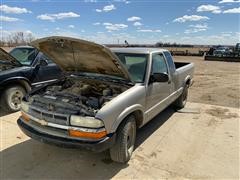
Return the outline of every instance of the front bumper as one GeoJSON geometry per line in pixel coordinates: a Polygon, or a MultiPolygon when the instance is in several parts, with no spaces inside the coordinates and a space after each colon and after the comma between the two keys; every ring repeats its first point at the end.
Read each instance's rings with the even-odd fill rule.
{"type": "Polygon", "coordinates": [[[26,123],[20,118],[17,121],[18,125],[25,134],[33,139],[37,140],[44,143],[51,144],[62,147],[76,148],[80,148],[85,149],[96,152],[101,152],[108,149],[115,143],[116,136],[117,135],[113,134],[110,136],[105,138],[98,141],[89,141],[78,139],[74,139],[70,137],[60,137],[53,135],[44,133],[37,130],[30,126],[26,123]]]}

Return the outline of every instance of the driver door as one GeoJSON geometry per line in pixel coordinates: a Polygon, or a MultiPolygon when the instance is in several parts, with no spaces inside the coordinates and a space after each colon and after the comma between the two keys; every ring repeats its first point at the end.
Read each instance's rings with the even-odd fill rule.
{"type": "Polygon", "coordinates": [[[171,93],[172,85],[173,85],[170,78],[169,74],[169,70],[166,62],[164,57],[162,53],[157,53],[152,55],[152,61],[151,74],[158,73],[164,73],[168,74],[169,78],[169,82],[151,82],[148,84],[146,98],[146,105],[147,109],[146,113],[147,117],[147,122],[158,114],[169,105],[168,102],[168,98],[171,93]]]}
{"type": "Polygon", "coordinates": [[[34,70],[35,70],[34,74],[35,74],[33,82],[33,85],[37,86],[40,85],[53,81],[57,81],[56,80],[61,78],[63,74],[62,73],[61,69],[46,56],[40,52],[38,57],[37,58],[37,63],[34,70]],[[47,64],[45,66],[41,66],[40,64],[40,60],[42,60],[46,61],[47,64]]]}

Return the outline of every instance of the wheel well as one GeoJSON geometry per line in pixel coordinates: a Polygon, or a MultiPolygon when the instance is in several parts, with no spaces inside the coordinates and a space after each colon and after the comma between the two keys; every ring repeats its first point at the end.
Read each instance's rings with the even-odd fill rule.
{"type": "Polygon", "coordinates": [[[10,80],[12,81],[8,81],[1,85],[5,87],[2,89],[6,89],[6,87],[15,86],[19,85],[19,86],[23,87],[26,91],[27,92],[29,92],[31,89],[31,87],[27,81],[23,80],[10,80]]]}
{"type": "Polygon", "coordinates": [[[140,110],[136,110],[134,111],[129,114],[123,119],[122,120],[118,125],[116,129],[117,131],[121,125],[125,122],[128,117],[133,116],[135,118],[136,122],[136,125],[138,129],[143,123],[143,118],[144,120],[143,116],[143,112],[140,110]]]}
{"type": "Polygon", "coordinates": [[[135,111],[128,115],[128,116],[133,115],[135,118],[137,127],[139,128],[142,124],[143,122],[143,115],[142,111],[138,110],[135,111]]]}
{"type": "Polygon", "coordinates": [[[187,78],[186,84],[189,88],[191,81],[190,77],[188,80],[187,78]]]}

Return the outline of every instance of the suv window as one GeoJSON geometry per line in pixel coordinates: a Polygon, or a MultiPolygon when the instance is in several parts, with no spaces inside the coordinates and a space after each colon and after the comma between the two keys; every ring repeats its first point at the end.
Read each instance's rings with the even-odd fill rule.
{"type": "Polygon", "coordinates": [[[153,75],[155,73],[168,73],[167,65],[164,59],[164,56],[161,54],[153,54],[152,61],[152,71],[153,75]]]}
{"type": "Polygon", "coordinates": [[[47,61],[49,65],[50,64],[53,63],[51,59],[49,57],[42,53],[41,52],[39,58],[47,61]]]}
{"type": "Polygon", "coordinates": [[[36,57],[37,53],[35,49],[33,48],[17,48],[13,49],[10,53],[13,57],[17,59],[22,65],[31,65],[31,64],[36,57]]]}

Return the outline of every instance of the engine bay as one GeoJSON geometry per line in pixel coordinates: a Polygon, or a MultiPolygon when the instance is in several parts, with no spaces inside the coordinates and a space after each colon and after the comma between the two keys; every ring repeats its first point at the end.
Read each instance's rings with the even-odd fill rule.
{"type": "Polygon", "coordinates": [[[128,89],[130,86],[128,85],[118,84],[110,82],[101,81],[94,79],[85,79],[69,78],[63,82],[52,85],[47,86],[42,92],[32,96],[31,98],[32,104],[46,110],[50,111],[54,111],[55,113],[59,113],[74,114],[86,116],[94,116],[98,111],[102,107],[108,102],[112,100],[112,99],[128,89]]]}

